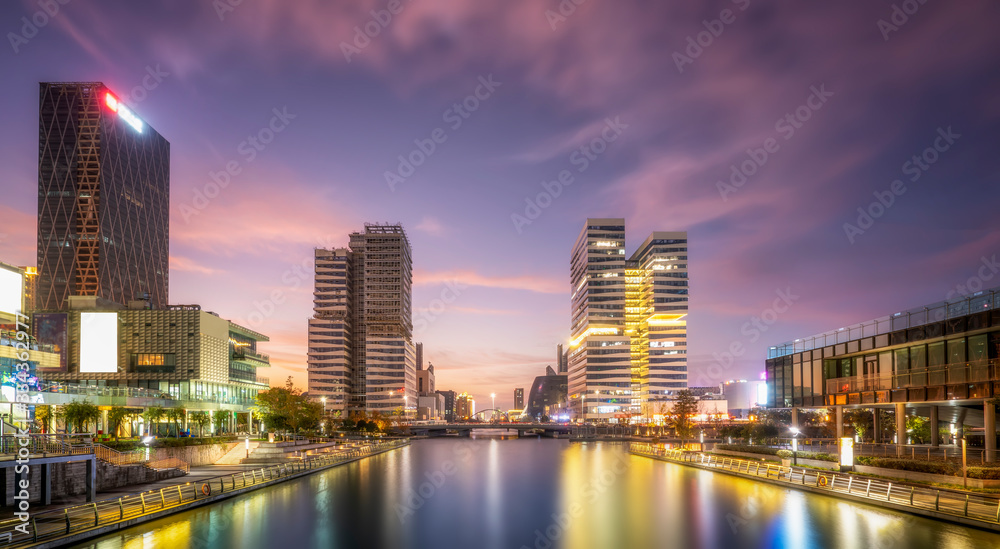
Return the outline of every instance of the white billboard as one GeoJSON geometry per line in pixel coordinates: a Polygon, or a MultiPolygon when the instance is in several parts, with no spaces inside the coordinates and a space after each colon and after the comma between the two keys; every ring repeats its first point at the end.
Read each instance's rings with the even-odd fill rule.
{"type": "Polygon", "coordinates": [[[80,373],[114,373],[118,371],[118,314],[114,312],[82,312],[80,318],[81,327],[80,336],[80,373]]]}
{"type": "Polygon", "coordinates": [[[16,312],[20,312],[22,307],[23,281],[23,275],[18,271],[14,271],[0,266],[0,313],[12,315],[16,312]]]}

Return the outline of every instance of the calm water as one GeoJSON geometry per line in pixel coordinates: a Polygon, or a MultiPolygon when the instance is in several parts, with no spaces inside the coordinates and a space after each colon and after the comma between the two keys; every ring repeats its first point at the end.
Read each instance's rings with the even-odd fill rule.
{"type": "Polygon", "coordinates": [[[628,456],[620,445],[604,443],[584,444],[545,439],[425,439],[402,449],[127,530],[83,546],[103,549],[145,547],[336,548],[642,548],[831,547],[854,548],[967,548],[1000,547],[1000,535],[882,510],[644,458],[628,456]]]}

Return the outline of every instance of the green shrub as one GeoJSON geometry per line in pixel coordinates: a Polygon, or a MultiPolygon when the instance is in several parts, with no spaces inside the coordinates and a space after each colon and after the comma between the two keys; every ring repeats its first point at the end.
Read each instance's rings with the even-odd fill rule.
{"type": "Polygon", "coordinates": [[[765,446],[748,445],[738,444],[716,444],[715,449],[768,455],[778,455],[779,449],[765,446]]]}
{"type": "Polygon", "coordinates": [[[119,441],[105,441],[100,443],[119,452],[128,452],[143,446],[138,440],[121,440],[119,441]]]}
{"type": "Polygon", "coordinates": [[[976,466],[967,468],[967,476],[971,478],[987,480],[1000,480],[1000,467],[986,467],[976,466]]]}
{"type": "Polygon", "coordinates": [[[822,461],[839,462],[839,456],[832,454],[827,453],[809,452],[798,452],[798,457],[804,459],[809,459],[822,461]]]}
{"type": "Polygon", "coordinates": [[[793,452],[788,450],[778,450],[776,453],[777,456],[783,459],[791,459],[793,456],[793,452]]]}
{"type": "Polygon", "coordinates": [[[959,467],[947,462],[909,460],[905,459],[863,456],[859,456],[855,458],[858,464],[863,465],[908,471],[934,474],[949,475],[954,475],[961,472],[959,467]]]}

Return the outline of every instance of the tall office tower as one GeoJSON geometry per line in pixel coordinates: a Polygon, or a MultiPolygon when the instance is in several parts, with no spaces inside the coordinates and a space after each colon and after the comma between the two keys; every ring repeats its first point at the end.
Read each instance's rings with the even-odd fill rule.
{"type": "Polygon", "coordinates": [[[562,374],[567,374],[568,368],[567,361],[567,357],[563,344],[557,344],[557,373],[562,374]]]}
{"type": "Polygon", "coordinates": [[[36,308],[40,310],[67,310],[69,296],[97,296],[121,304],[146,296],[155,309],[168,306],[169,143],[136,115],[101,82],[40,83],[39,116],[37,283],[36,308]]]}
{"type": "Polygon", "coordinates": [[[625,332],[625,225],[623,218],[609,219],[588,219],[573,248],[571,256],[571,340],[568,350],[568,387],[571,409],[577,418],[588,420],[609,420],[628,414],[632,405],[632,375],[630,355],[630,338],[625,332]]]}
{"type": "Polygon", "coordinates": [[[514,403],[513,408],[519,410],[524,410],[524,388],[515,388],[514,393],[514,403]]]}
{"type": "Polygon", "coordinates": [[[310,395],[322,397],[326,395],[328,408],[333,408],[331,400],[336,399],[340,409],[393,412],[400,407],[415,411],[417,404],[415,347],[412,341],[412,262],[410,245],[401,224],[366,224],[364,233],[351,233],[349,249],[316,250],[315,311],[310,323],[309,373],[310,395]]]}
{"type": "Polygon", "coordinates": [[[653,232],[630,258],[626,274],[626,322],[630,330],[630,339],[633,361],[633,390],[639,394],[633,401],[636,412],[648,419],[660,412],[661,403],[669,394],[687,388],[686,318],[688,305],[687,232],[653,232]]]}
{"type": "Polygon", "coordinates": [[[353,386],[352,321],[354,305],[353,299],[351,261],[352,253],[347,249],[342,248],[333,250],[315,249],[314,316],[308,321],[308,353],[307,357],[308,391],[313,398],[325,398],[326,409],[343,412],[348,406],[353,386]]]}
{"type": "Polygon", "coordinates": [[[423,370],[423,343],[415,343],[415,361],[417,370],[423,370]]]}

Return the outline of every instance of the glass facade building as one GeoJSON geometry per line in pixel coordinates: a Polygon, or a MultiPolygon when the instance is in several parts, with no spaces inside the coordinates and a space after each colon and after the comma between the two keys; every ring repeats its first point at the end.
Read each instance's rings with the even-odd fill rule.
{"type": "Polygon", "coordinates": [[[166,307],[168,300],[169,143],[136,115],[100,82],[76,82],[72,83],[40,83],[39,100],[38,219],[36,308],[43,310],[66,310],[68,296],[97,296],[122,304],[147,297],[154,307],[166,307]]]}

